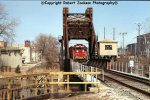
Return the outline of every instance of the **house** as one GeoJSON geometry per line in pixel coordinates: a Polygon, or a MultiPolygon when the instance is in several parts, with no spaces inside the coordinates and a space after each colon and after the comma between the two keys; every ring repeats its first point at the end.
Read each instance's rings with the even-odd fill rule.
{"type": "Polygon", "coordinates": [[[20,48],[14,47],[4,47],[0,48],[0,70],[3,72],[11,71],[11,69],[14,69],[19,66],[20,67],[22,67],[22,52],[23,52],[20,48]]]}

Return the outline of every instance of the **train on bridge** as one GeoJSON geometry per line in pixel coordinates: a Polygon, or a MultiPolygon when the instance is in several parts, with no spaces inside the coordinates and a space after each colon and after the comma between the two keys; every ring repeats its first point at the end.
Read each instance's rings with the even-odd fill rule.
{"type": "MultiPolygon", "coordinates": [[[[117,42],[113,40],[107,39],[102,40],[104,41],[99,41],[97,42],[98,46],[98,48],[97,55],[94,55],[98,57],[96,58],[103,59],[109,59],[116,60],[117,58],[117,53],[118,55],[117,50],[117,42]]],[[[88,51],[88,49],[85,45],[81,44],[76,44],[76,45],[69,47],[69,52],[70,58],[74,60],[74,61],[85,62],[88,60],[88,54],[89,56],[88,51]]]]}
{"type": "Polygon", "coordinates": [[[69,9],[67,8],[63,8],[63,35],[59,40],[59,41],[61,44],[61,57],[63,58],[64,62],[64,70],[66,71],[70,71],[70,60],[72,59],[77,60],[82,59],[87,60],[87,64],[91,65],[94,62],[98,67],[101,66],[107,66],[106,64],[112,60],[117,58],[117,42],[113,40],[110,40],[106,39],[102,41],[98,41],[98,39],[94,29],[93,18],[93,9],[91,8],[87,8],[85,12],[86,13],[69,13],[69,9]],[[82,45],[82,43],[80,44],[76,44],[75,46],[71,47],[69,47],[69,41],[71,40],[86,40],[88,43],[88,48],[82,45]],[[83,46],[83,48],[79,48],[82,50],[78,50],[80,49],[76,47],[78,46],[83,46]]]}

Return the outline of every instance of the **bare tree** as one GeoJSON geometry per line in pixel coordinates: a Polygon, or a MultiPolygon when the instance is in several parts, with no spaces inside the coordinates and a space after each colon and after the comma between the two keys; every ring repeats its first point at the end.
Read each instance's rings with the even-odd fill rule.
{"type": "Polygon", "coordinates": [[[38,52],[40,52],[41,53],[43,58],[47,61],[51,63],[55,62],[57,60],[59,51],[59,43],[56,38],[51,35],[41,34],[37,36],[34,42],[34,43],[37,48],[38,52]]]}
{"type": "Polygon", "coordinates": [[[15,19],[10,19],[8,14],[5,10],[4,6],[0,4],[0,38],[5,40],[8,41],[12,41],[14,39],[15,33],[14,32],[15,28],[18,24],[17,20],[15,19]]]}

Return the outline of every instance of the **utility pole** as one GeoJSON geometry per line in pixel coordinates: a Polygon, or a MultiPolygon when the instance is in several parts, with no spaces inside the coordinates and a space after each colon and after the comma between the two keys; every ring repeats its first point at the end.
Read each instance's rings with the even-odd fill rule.
{"type": "Polygon", "coordinates": [[[141,36],[140,38],[141,27],[141,23],[138,22],[137,25],[138,29],[137,27],[138,34],[137,39],[137,52],[138,50],[137,55],[138,60],[139,62],[140,50],[140,40],[141,36]]]}
{"type": "Polygon", "coordinates": [[[113,28],[113,40],[115,40],[115,28],[113,28]]]}
{"type": "Polygon", "coordinates": [[[141,27],[141,23],[137,23],[138,29],[137,28],[138,32],[139,37],[140,35],[141,27]]]}
{"type": "Polygon", "coordinates": [[[122,37],[123,41],[122,40],[123,44],[123,55],[125,53],[124,50],[125,52],[124,47],[124,35],[128,34],[125,32],[119,34],[123,36],[122,37]]]}
{"type": "Polygon", "coordinates": [[[104,40],[105,38],[105,26],[104,28],[104,40]]]}
{"type": "Polygon", "coordinates": [[[97,32],[96,39],[98,42],[98,36],[99,32],[97,32]]]}

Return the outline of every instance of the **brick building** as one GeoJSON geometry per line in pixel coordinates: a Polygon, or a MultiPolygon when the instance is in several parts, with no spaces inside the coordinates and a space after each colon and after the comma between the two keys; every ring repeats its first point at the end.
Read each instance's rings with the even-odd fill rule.
{"type": "Polygon", "coordinates": [[[127,51],[131,56],[135,56],[137,51],[137,48],[136,50],[137,43],[131,43],[133,44],[128,44],[127,47],[127,51]]]}
{"type": "Polygon", "coordinates": [[[146,33],[148,34],[145,34],[137,36],[137,54],[148,57],[150,56],[150,33],[146,33]]]}
{"type": "Polygon", "coordinates": [[[150,57],[150,33],[146,33],[148,34],[145,34],[137,36],[137,43],[128,44],[127,47],[127,52],[130,53],[131,56],[136,56],[134,55],[139,56],[141,56],[150,57]]]}

